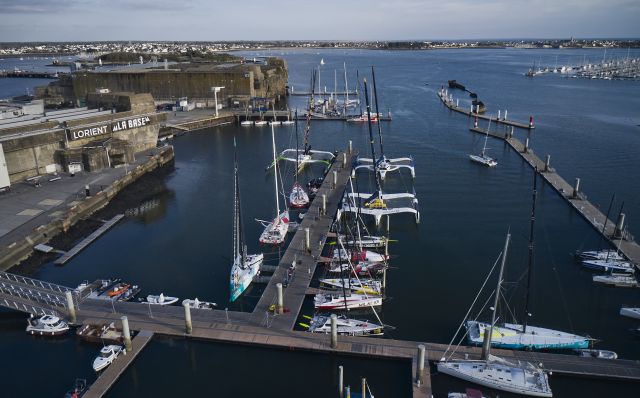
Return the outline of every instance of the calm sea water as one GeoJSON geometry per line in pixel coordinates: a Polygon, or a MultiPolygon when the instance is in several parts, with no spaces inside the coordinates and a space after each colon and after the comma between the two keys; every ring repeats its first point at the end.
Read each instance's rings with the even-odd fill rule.
{"type": "MultiPolygon", "coordinates": [[[[531,147],[540,155],[550,154],[554,168],[570,183],[578,176],[589,199],[606,211],[611,195],[616,193],[615,218],[623,200],[631,233],[640,231],[640,188],[638,184],[640,136],[640,82],[565,79],[556,74],[529,79],[522,76],[534,61],[562,64],[601,60],[603,53],[596,50],[454,50],[411,52],[301,50],[269,53],[285,57],[289,64],[290,82],[299,92],[307,89],[311,70],[324,61],[321,71],[322,85],[332,90],[335,69],[341,89],[343,61],[348,65],[350,86],[354,83],[356,68],[364,75],[374,64],[382,110],[390,109],[395,119],[382,125],[388,157],[412,155],[416,161],[416,181],[406,175],[389,177],[384,186],[385,192],[416,191],[421,205],[421,224],[417,226],[409,215],[391,218],[393,269],[388,275],[388,300],[381,311],[385,322],[396,327],[388,337],[448,343],[501,249],[508,229],[513,235],[507,272],[507,296],[511,310],[521,315],[524,297],[523,278],[526,266],[532,171],[513,150],[496,140],[489,140],[489,153],[500,161],[498,167],[489,171],[469,162],[468,154],[481,150],[484,139],[467,131],[471,122],[464,116],[447,111],[435,94],[448,79],[456,79],[480,96],[491,114],[507,108],[511,119],[526,121],[533,114],[537,127],[530,135],[531,147]]],[[[247,240],[252,253],[261,250],[256,240],[262,228],[252,219],[269,219],[274,213],[273,176],[263,171],[270,160],[270,129],[227,126],[190,133],[176,140],[176,168],[165,180],[165,191],[158,195],[163,210],[152,217],[127,218],[62,268],[47,263],[36,276],[71,286],[87,279],[118,277],[140,284],[146,293],[160,293],[211,300],[232,309],[251,310],[261,290],[253,287],[238,303],[228,305],[228,277],[231,256],[233,136],[237,139],[247,240]]],[[[587,334],[602,340],[598,347],[617,351],[622,358],[640,359],[640,344],[629,330],[639,324],[618,315],[620,304],[640,304],[637,291],[602,287],[591,282],[592,273],[584,270],[569,256],[574,250],[599,247],[600,236],[549,187],[540,183],[532,293],[532,324],[587,334]]],[[[175,395],[152,381],[151,374],[168,372],[197,387],[198,372],[183,364],[189,355],[208,358],[197,369],[217,369],[226,359],[259,350],[165,340],[152,344],[115,388],[113,396],[175,395]]],[[[34,342],[22,333],[23,317],[5,313],[1,329],[8,348],[19,359],[17,369],[29,369],[33,366],[21,350],[36,350],[45,358],[65,357],[65,366],[34,372],[17,372],[15,395],[40,396],[30,381],[35,373],[51,391],[64,391],[76,376],[91,377],[90,358],[95,351],[70,339],[34,342]]],[[[349,139],[362,153],[368,151],[367,126],[330,122],[313,123],[311,141],[314,148],[330,150],[346,147],[349,139]]],[[[555,376],[551,377],[556,396],[601,396],[598,388],[626,393],[619,383],[588,382],[555,376]]],[[[244,372],[263,372],[269,364],[245,359],[243,370],[236,375],[222,372],[214,382],[233,386],[244,382],[244,372]]],[[[295,373],[298,362],[293,354],[269,353],[280,366],[295,373]]],[[[292,127],[277,128],[277,148],[295,146],[292,127]]],[[[434,378],[436,393],[465,386],[442,375],[434,378]]],[[[314,389],[331,381],[331,375],[321,382],[312,371],[305,382],[314,389]]],[[[364,190],[373,180],[360,173],[357,186],[364,190]]],[[[289,108],[304,107],[305,98],[291,97],[289,108]]],[[[607,51],[607,57],[626,56],[628,51],[607,51]]],[[[364,372],[376,365],[371,362],[357,365],[364,372]]],[[[453,92],[464,104],[470,101],[462,92],[453,92]]],[[[304,181],[321,171],[315,167],[303,177],[304,181]]],[[[406,380],[393,376],[389,381],[400,386],[406,380]]],[[[268,254],[269,262],[277,263],[277,253],[268,254]]],[[[324,363],[325,359],[308,358],[305,362],[324,363]]],[[[2,87],[1,97],[15,89],[2,87]]],[[[289,169],[284,186],[292,182],[289,169]]],[[[528,133],[516,130],[522,140],[528,133]]],[[[311,305],[306,303],[303,310],[309,313],[311,305]]]]}

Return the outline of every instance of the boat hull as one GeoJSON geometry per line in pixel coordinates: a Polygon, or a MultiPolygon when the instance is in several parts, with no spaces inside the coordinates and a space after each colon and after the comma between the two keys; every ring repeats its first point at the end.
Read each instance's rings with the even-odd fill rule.
{"type": "MultiPolygon", "coordinates": [[[[522,333],[522,325],[510,324],[506,324],[499,326],[494,326],[491,342],[491,346],[496,348],[522,350],[573,349],[580,349],[589,348],[591,339],[585,337],[550,329],[531,326],[527,326],[527,333],[522,333]]],[[[473,321],[468,321],[466,325],[469,332],[468,337],[469,344],[480,346],[482,345],[485,331],[489,329],[489,324],[473,321]]]]}
{"type": "Polygon", "coordinates": [[[231,302],[235,301],[248,287],[251,283],[256,275],[258,275],[263,261],[264,255],[262,254],[256,255],[248,256],[248,263],[244,269],[240,267],[238,261],[235,262],[231,270],[230,289],[231,294],[230,299],[231,302]],[[234,278],[234,274],[238,276],[234,278]]]}
{"type": "MultiPolygon", "coordinates": [[[[550,389],[548,391],[536,390],[506,383],[498,384],[496,380],[487,380],[482,378],[476,377],[472,374],[467,373],[454,368],[454,364],[463,363],[459,361],[454,361],[450,362],[440,362],[436,365],[439,372],[467,381],[491,388],[523,395],[541,397],[552,397],[552,393],[550,389]]],[[[485,363],[484,361],[473,361],[481,365],[485,363]]]]}

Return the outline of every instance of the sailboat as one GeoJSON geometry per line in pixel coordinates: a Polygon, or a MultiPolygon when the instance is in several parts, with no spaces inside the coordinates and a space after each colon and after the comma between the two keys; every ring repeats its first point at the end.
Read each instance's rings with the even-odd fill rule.
{"type": "Polygon", "coordinates": [[[482,151],[480,155],[469,155],[470,160],[474,162],[482,164],[489,167],[493,167],[497,166],[497,161],[494,159],[486,155],[488,135],[490,128],[491,122],[491,118],[489,118],[489,124],[486,132],[484,144],[482,151]]]}
{"type": "MultiPolygon", "coordinates": [[[[365,168],[373,171],[379,175],[381,180],[384,181],[387,173],[389,172],[398,171],[403,168],[407,169],[410,171],[412,178],[415,178],[415,168],[413,159],[411,156],[391,159],[387,158],[384,152],[382,130],[381,126],[378,122],[377,128],[379,137],[380,155],[378,159],[373,158],[369,159],[365,158],[358,158],[355,166],[352,172],[352,176],[355,176],[356,171],[360,168],[365,168]]],[[[373,81],[373,89],[375,108],[375,113],[371,113],[371,118],[376,118],[380,115],[378,103],[377,88],[374,68],[372,67],[371,69],[373,81]]]]}
{"type": "Polygon", "coordinates": [[[517,361],[513,362],[497,356],[491,355],[491,340],[497,333],[492,329],[496,322],[496,313],[498,306],[504,269],[511,234],[507,234],[504,249],[501,256],[501,263],[496,290],[494,294],[494,301],[491,327],[492,333],[488,333],[483,348],[482,360],[458,359],[448,359],[444,357],[436,364],[439,372],[474,383],[499,390],[531,396],[544,397],[553,397],[547,374],[541,367],[528,362],[517,361]]]}
{"type": "Polygon", "coordinates": [[[248,255],[244,239],[239,182],[237,156],[235,152],[236,144],[234,137],[234,211],[233,234],[233,249],[234,261],[231,269],[230,278],[230,301],[233,302],[243,293],[250,284],[256,275],[258,275],[263,262],[263,254],[248,255]]]}
{"type": "MultiPolygon", "coordinates": [[[[349,318],[340,314],[337,318],[337,332],[339,335],[358,336],[382,336],[384,326],[366,321],[349,318]]],[[[299,323],[302,327],[306,328],[309,332],[329,334],[331,331],[331,317],[327,315],[317,315],[310,319],[309,324],[303,323],[299,323]]]]}
{"type": "Polygon", "coordinates": [[[297,111],[295,117],[296,151],[296,168],[294,174],[295,179],[289,198],[290,207],[295,208],[303,208],[309,206],[309,197],[303,187],[299,184],[298,179],[298,175],[299,163],[298,165],[299,156],[298,147],[299,149],[298,138],[298,134],[297,111]]]}
{"type": "Polygon", "coordinates": [[[592,339],[585,337],[561,331],[528,325],[527,320],[530,315],[529,310],[529,302],[531,286],[531,270],[533,263],[535,212],[535,205],[537,194],[537,172],[534,172],[529,242],[528,249],[529,253],[528,260],[527,282],[524,312],[524,324],[505,323],[499,326],[473,320],[466,321],[469,343],[479,345],[483,343],[485,334],[489,330],[493,330],[491,344],[495,347],[510,349],[531,349],[535,350],[546,349],[573,349],[588,348],[592,339]]]}
{"type": "Polygon", "coordinates": [[[279,191],[278,180],[279,168],[276,161],[275,136],[273,125],[271,129],[272,135],[273,154],[274,164],[274,177],[276,206],[276,216],[270,223],[258,220],[260,222],[266,227],[259,239],[260,243],[265,244],[271,244],[278,245],[284,242],[289,226],[289,215],[288,208],[281,212],[280,213],[279,200],[279,191]]]}
{"type": "Polygon", "coordinates": [[[356,293],[365,293],[371,295],[382,295],[382,286],[381,281],[371,278],[351,278],[346,280],[342,278],[324,278],[320,280],[320,285],[342,290],[343,289],[347,289],[356,293]]]}

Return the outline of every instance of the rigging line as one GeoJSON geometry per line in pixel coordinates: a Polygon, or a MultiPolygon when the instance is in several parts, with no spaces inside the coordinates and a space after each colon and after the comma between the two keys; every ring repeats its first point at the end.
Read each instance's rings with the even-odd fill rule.
{"type": "MultiPolygon", "coordinates": [[[[551,257],[551,268],[557,283],[562,303],[566,318],[569,323],[570,330],[575,333],[575,331],[566,299],[559,274],[558,275],[556,263],[552,255],[551,257]]],[[[551,246],[548,237],[547,226],[543,224],[543,227],[545,231],[545,242],[547,246],[547,250],[551,253],[551,246]]]]}
{"type": "MultiPolygon", "coordinates": [[[[467,336],[469,332],[467,328],[460,338],[454,349],[448,359],[450,359],[457,351],[457,350],[461,344],[467,336]]],[[[479,315],[484,311],[484,309],[493,297],[495,290],[487,297],[487,298],[480,310],[475,318],[476,320],[479,319],[479,315]]],[[[447,350],[446,352],[442,355],[446,355],[447,350]]]]}
{"type": "MultiPolygon", "coordinates": [[[[356,273],[351,261],[350,258],[346,258],[350,268],[353,272],[357,281],[362,285],[357,273],[356,273]]],[[[373,305],[370,305],[371,308],[378,321],[381,325],[384,325],[373,305]]],[[[343,245],[341,239],[338,238],[338,241],[342,249],[346,252],[346,250],[343,245]]],[[[363,294],[365,298],[369,298],[366,292],[366,290],[363,290],[363,294]]],[[[345,300],[345,305],[346,303],[346,298],[345,300]]],[[[344,286],[344,281],[343,284],[344,286]]]]}
{"type": "Polygon", "coordinates": [[[498,257],[495,261],[490,271],[484,281],[472,303],[455,333],[454,334],[443,355],[444,357],[449,350],[452,344],[455,339],[455,337],[459,332],[463,326],[465,321],[467,320],[469,315],[471,311],[478,299],[482,291],[487,283],[489,279],[496,267],[502,255],[502,250],[498,257]]]}

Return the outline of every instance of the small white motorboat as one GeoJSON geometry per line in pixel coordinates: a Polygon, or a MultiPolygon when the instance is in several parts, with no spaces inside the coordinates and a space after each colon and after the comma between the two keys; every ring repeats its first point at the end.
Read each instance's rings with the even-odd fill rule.
{"type": "Polygon", "coordinates": [[[251,120],[245,120],[241,122],[241,126],[253,126],[254,124],[255,123],[251,120]]]}
{"type": "Polygon", "coordinates": [[[635,307],[637,308],[631,307],[621,307],[620,311],[620,315],[637,319],[640,319],[640,307],[635,307]]]}
{"type": "Polygon", "coordinates": [[[365,308],[375,306],[381,306],[383,300],[381,296],[375,296],[369,297],[365,295],[357,294],[348,294],[345,296],[341,294],[317,294],[314,298],[314,308],[321,310],[331,310],[352,309],[365,308]]]}
{"type": "MultiPolygon", "coordinates": [[[[339,335],[360,336],[383,336],[383,326],[371,322],[348,318],[345,316],[341,315],[337,317],[337,332],[339,335]]],[[[331,331],[331,317],[326,315],[317,315],[310,319],[309,324],[299,323],[302,327],[306,328],[309,332],[329,334],[331,331]]]]}
{"type": "Polygon", "coordinates": [[[123,351],[123,347],[118,345],[108,345],[103,347],[100,351],[99,355],[94,359],[93,364],[93,369],[97,372],[102,370],[111,364],[119,355],[123,351]]]}
{"type": "Polygon", "coordinates": [[[68,324],[56,316],[50,315],[46,315],[36,318],[32,315],[28,320],[28,324],[26,328],[26,332],[35,335],[47,335],[52,336],[61,335],[67,333],[69,329],[68,324]]]}
{"type": "Polygon", "coordinates": [[[159,295],[148,295],[146,299],[146,303],[150,304],[159,305],[170,305],[175,303],[180,299],[176,297],[166,296],[162,293],[159,295]]]}
{"type": "Polygon", "coordinates": [[[591,357],[601,359],[617,359],[619,355],[613,351],[608,350],[592,349],[578,349],[574,351],[580,356],[583,357],[591,357]]]}
{"type": "Polygon", "coordinates": [[[493,167],[497,166],[497,161],[494,159],[482,153],[481,155],[469,155],[470,160],[477,163],[484,165],[488,167],[493,167]]]}
{"type": "Polygon", "coordinates": [[[216,303],[204,301],[201,301],[197,298],[193,299],[186,299],[182,301],[182,306],[187,306],[193,309],[213,309],[218,306],[217,305],[216,303]]]}
{"type": "Polygon", "coordinates": [[[613,273],[608,275],[593,275],[593,282],[605,284],[617,287],[638,287],[639,285],[636,277],[627,273],[623,273],[621,274],[617,273],[613,273]]]}
{"type": "Polygon", "coordinates": [[[254,124],[256,126],[264,126],[268,124],[269,123],[265,120],[257,120],[259,121],[255,121],[254,124]]]}

